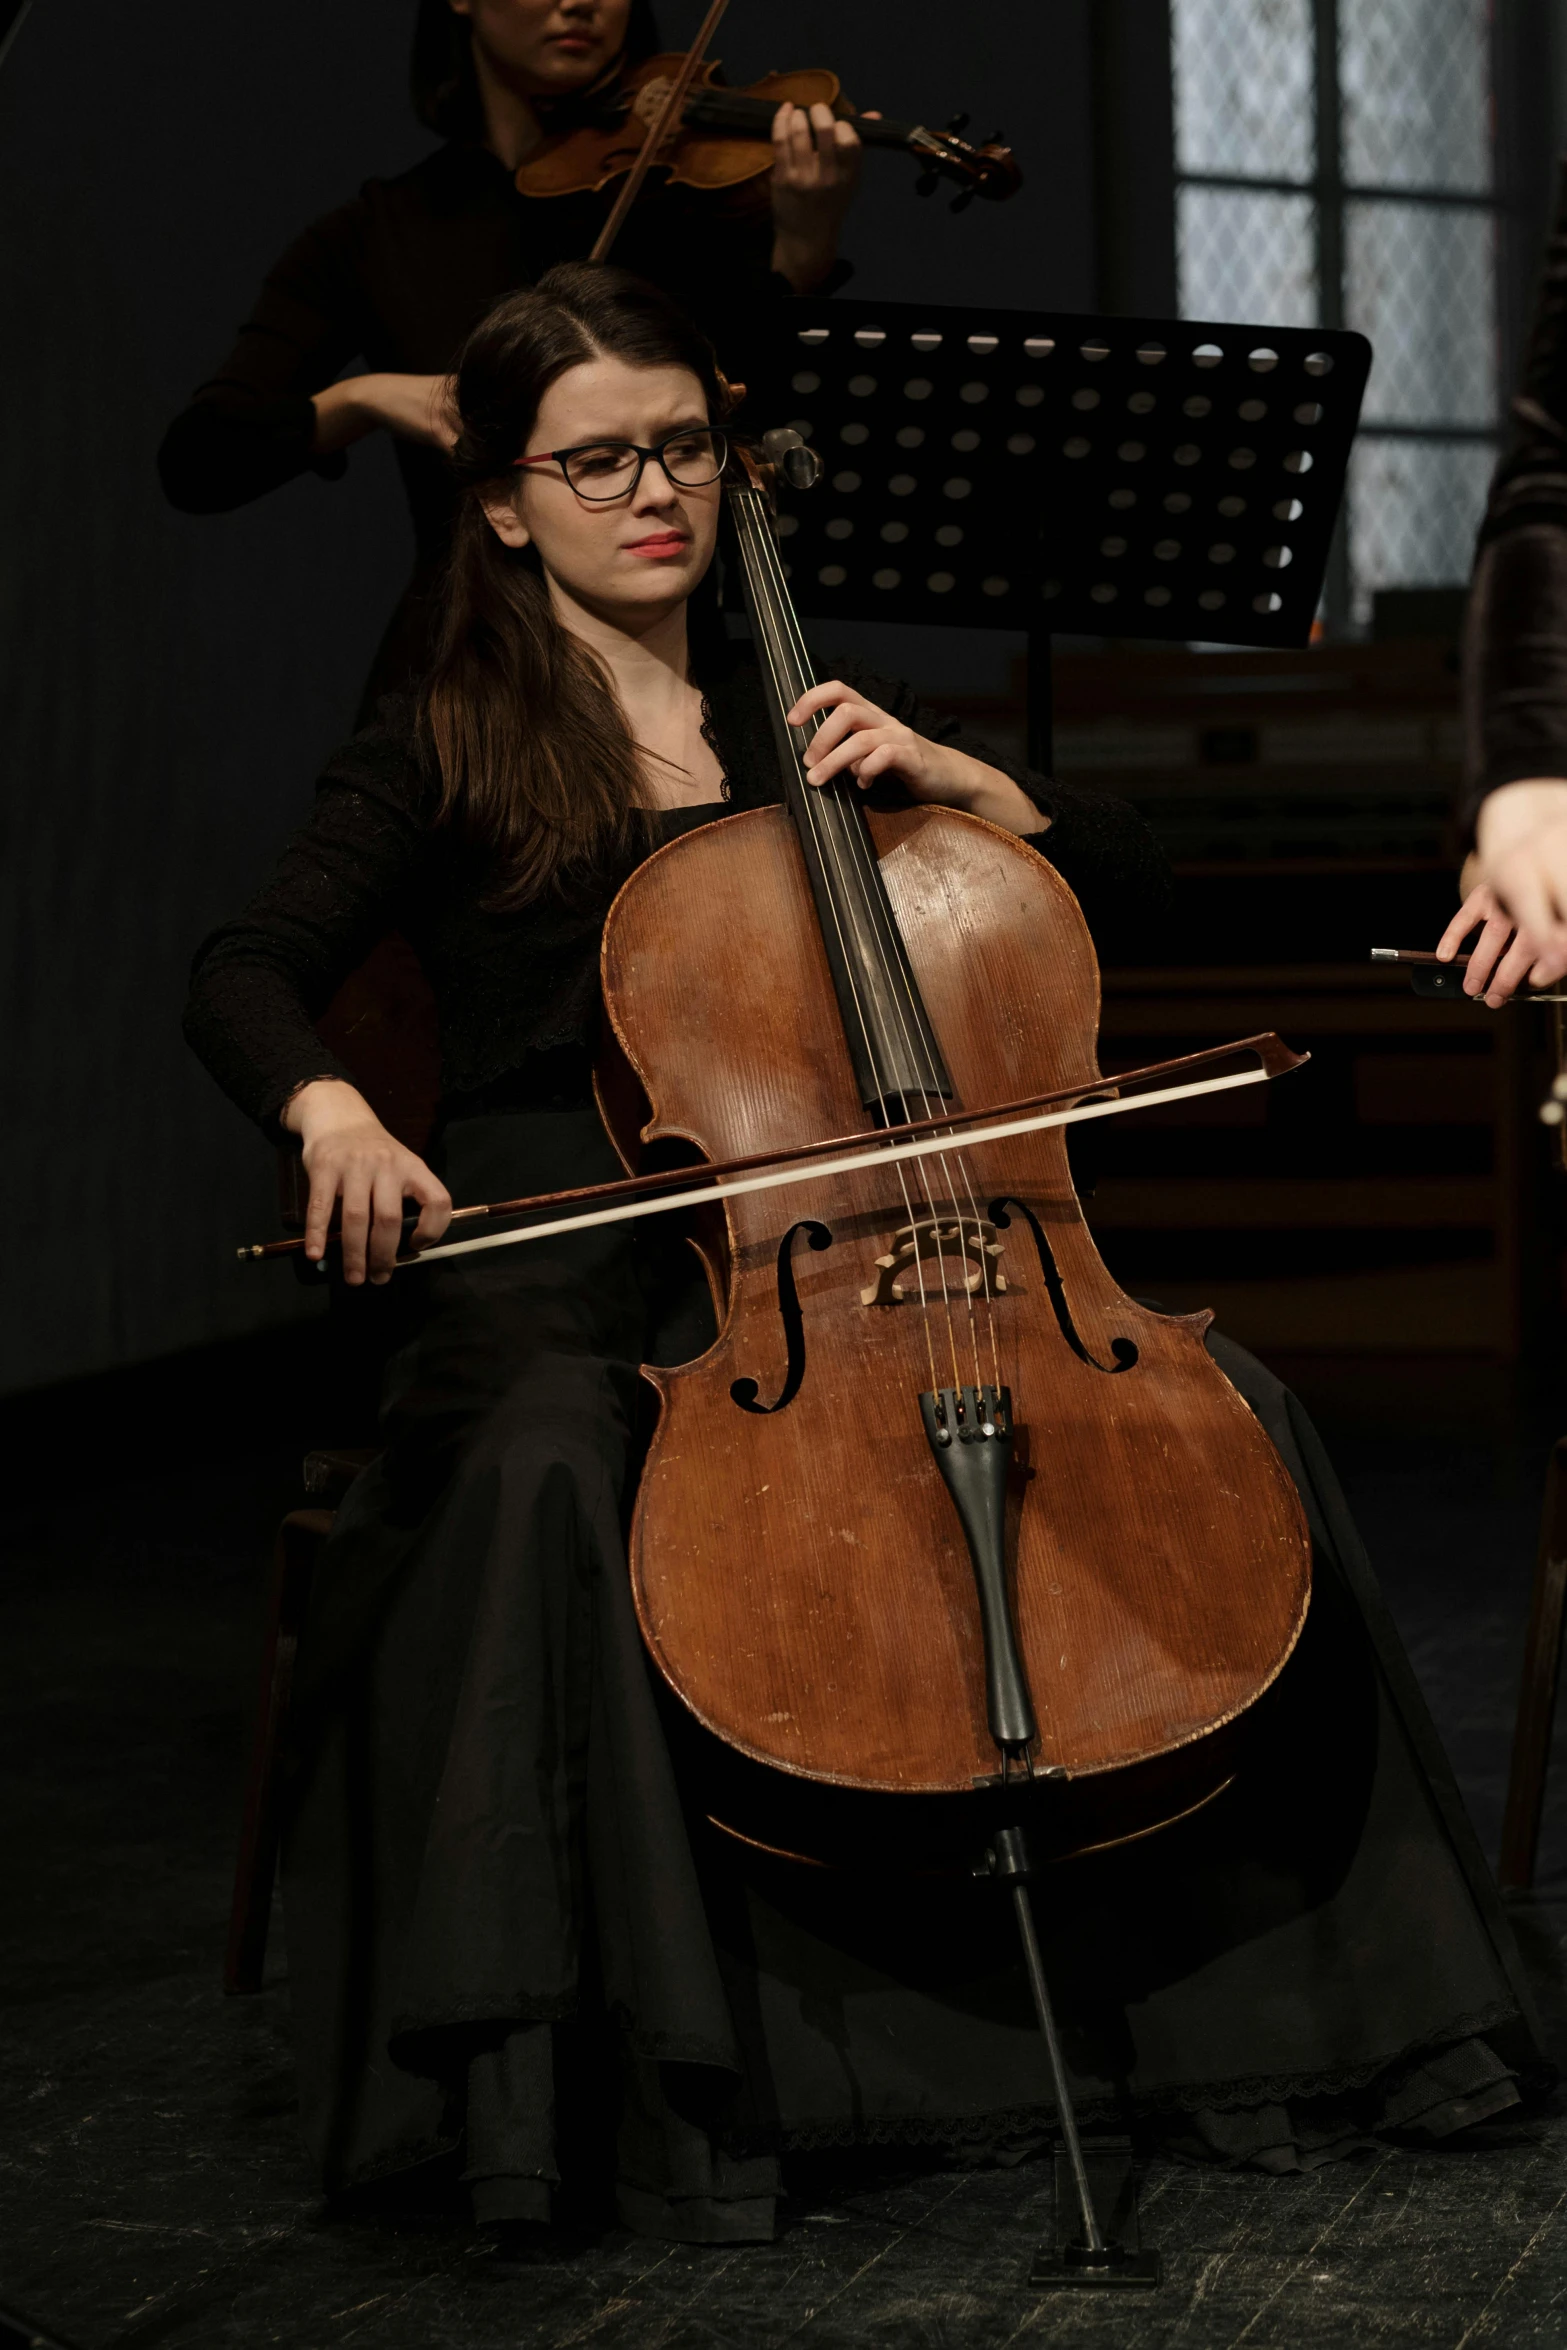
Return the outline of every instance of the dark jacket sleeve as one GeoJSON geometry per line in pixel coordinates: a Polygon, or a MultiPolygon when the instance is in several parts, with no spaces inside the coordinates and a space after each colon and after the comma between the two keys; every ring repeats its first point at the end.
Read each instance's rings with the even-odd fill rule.
{"type": "Polygon", "coordinates": [[[196,954],[184,1025],[187,1040],[227,1095],[276,1140],[278,1112],[298,1086],[316,1077],[353,1078],[317,1036],[314,1023],[342,982],[386,932],[399,926],[412,881],[431,852],[432,791],[413,752],[411,707],[388,700],[376,720],[336,754],[319,780],[313,815],[290,839],[275,869],[241,914],[211,933],[196,954]]]}
{"type": "Polygon", "coordinates": [[[332,478],[342,474],[347,460],[342,452],[314,455],[310,446],[315,420],[310,396],[330,383],[362,348],[364,331],[360,293],[365,215],[363,199],[327,215],[299,236],[268,273],[231,354],[170,427],[157,456],[165,495],[181,510],[202,513],[228,510],[254,500],[309,469],[332,478]]]}
{"type": "Polygon", "coordinates": [[[1483,797],[1505,783],[1540,776],[1567,778],[1567,168],[1564,161],[1560,201],[1526,359],[1523,387],[1513,406],[1515,438],[1494,479],[1480,533],[1464,638],[1465,796],[1462,815],[1471,828],[1483,797]]]}
{"type": "Polygon", "coordinates": [[[941,718],[920,702],[911,686],[855,667],[844,678],[904,723],[934,741],[949,745],[1008,774],[1033,801],[1049,824],[1025,838],[1057,869],[1079,901],[1102,963],[1130,956],[1145,960],[1148,941],[1169,918],[1173,881],[1165,854],[1142,816],[1128,803],[1093,786],[1047,778],[967,732],[955,719],[941,718]]]}

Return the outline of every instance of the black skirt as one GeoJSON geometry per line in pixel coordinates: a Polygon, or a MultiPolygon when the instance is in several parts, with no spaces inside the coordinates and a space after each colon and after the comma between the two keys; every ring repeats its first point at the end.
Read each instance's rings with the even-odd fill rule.
{"type": "MultiPolygon", "coordinates": [[[[623,1534],[650,1394],[637,1365],[690,1359],[713,1332],[705,1286],[667,1224],[652,1220],[445,1263],[404,1277],[418,1326],[391,1363],[383,1414],[384,1455],[351,1489],[325,1553],[300,1654],[290,1739],[283,1875],[302,2118],[329,2191],[440,2160],[459,2163],[481,2218],[546,2217],[561,2171],[611,2174],[626,2224],[683,2241],[739,2241],[770,2234],[780,2157],[795,2148],[893,2143],[1011,2155],[1049,2137],[1052,2100],[1007,1906],[989,1886],[929,1888],[768,1863],[706,1830],[677,1783],[663,1707],[631,1607],[623,1534]]],[[[1315,1434],[1290,1395],[1245,1352],[1215,1338],[1212,1351],[1278,1445],[1305,1498],[1317,1554],[1313,1605],[1297,1652],[1260,1710],[1249,1765],[1230,1791],[1180,1827],[1049,1873],[1035,1901],[1082,2113],[1152,2127],[1196,2154],[1299,2168],[1389,2128],[1439,2135],[1513,2104],[1544,2064],[1516,1952],[1442,1753],[1315,1434]]],[[[618,1171],[591,1109],[465,1119],[446,1138],[447,1177],[458,1201],[564,1187],[618,1171]]]]}

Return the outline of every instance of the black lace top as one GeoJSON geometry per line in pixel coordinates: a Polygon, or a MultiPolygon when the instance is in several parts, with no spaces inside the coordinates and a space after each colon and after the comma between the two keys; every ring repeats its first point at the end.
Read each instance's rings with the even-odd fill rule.
{"type": "MultiPolygon", "coordinates": [[[[352,1075],[317,1038],[313,1023],[345,978],[389,930],[401,931],[416,948],[437,1000],[447,1115],[534,1103],[567,1106],[586,1101],[599,1015],[598,949],[604,918],[626,871],[611,873],[569,905],[552,897],[507,914],[482,910],[486,875],[476,855],[434,824],[435,782],[415,747],[412,701],[388,698],[376,720],[333,756],[319,782],[315,810],[243,913],[214,932],[197,953],[186,1019],[187,1038],[227,1094],[271,1134],[286,1098],[309,1078],[352,1075]]],[[[1162,917],[1168,898],[1168,870],[1149,830],[1130,806],[1090,787],[1048,782],[923,710],[909,686],[860,670],[845,672],[859,691],[932,739],[953,744],[1011,774],[1050,820],[1033,841],[1075,890],[1103,955],[1162,917]]],[[[703,674],[711,732],[735,810],[776,803],[781,796],[761,679],[749,646],[731,645],[709,655],[703,674]]],[[[712,804],[659,812],[654,845],[727,812],[712,804]]],[[[903,804],[897,789],[880,804],[903,804]]]]}

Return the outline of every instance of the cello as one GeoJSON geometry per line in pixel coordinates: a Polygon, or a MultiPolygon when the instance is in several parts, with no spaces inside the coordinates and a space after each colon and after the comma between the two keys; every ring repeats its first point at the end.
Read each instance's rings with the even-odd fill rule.
{"type": "MultiPolygon", "coordinates": [[[[1204,1348],[1207,1315],[1165,1316],[1124,1296],[1099,1259],[1073,1188],[1061,1129],[979,1143],[950,1127],[950,1148],[890,1163],[884,1179],[824,1175],[724,1199],[700,1236],[721,1328],[708,1353],[677,1370],[647,1370],[661,1407],[639,1489],[629,1555],[646,1646],[689,1727],[688,1775],[717,1826],[767,1850],[860,1869],[948,1864],[987,1871],[1010,1889],[1077,2194],[1082,2234],[1060,2254],[1054,2282],[1154,2282],[1157,2264],[1104,2238],[1087,2184],[1029,1899],[1040,1863],[1148,1832],[1212,1799],[1238,1768],[1239,1729],[1291,1654],[1310,1598],[1309,1538],[1299,1497],[1268,1437],[1204,1348]]],[[[761,663],[785,804],[722,819],[661,848],[626,881],[605,924],[601,976],[612,1047],[600,1078],[601,1110],[627,1164],[671,1147],[710,1163],[756,1157],[814,1135],[864,1134],[1037,1091],[1097,1092],[1098,966],[1077,902],[1043,856],[981,818],[932,805],[872,811],[848,775],[813,787],[788,712],[815,681],[773,536],[764,475],[742,460],[727,489],[735,558],[761,663]]]]}
{"type": "MultiPolygon", "coordinates": [[[[873,1819],[894,1850],[928,1849],[930,1823],[1003,1786],[1037,1794],[1037,1831],[1059,1855],[1147,1829],[1203,1800],[1228,1776],[1226,1730],[1277,1676],[1299,1632],[1310,1583],[1300,1501],[1274,1449],[1202,1344],[1209,1315],[1165,1316],[1122,1295],[1098,1257],[1076,1198],[1059,1130],[977,1147],[952,1125],[950,1148],[890,1167],[880,1195],[823,1174],[724,1205],[702,1242],[722,1329],[709,1353],[676,1371],[648,1371],[661,1405],[632,1530],[635,1599],[651,1655],[691,1716],[754,1771],[740,1776],[773,1821],[789,1810],[827,1850],[844,1850],[836,1797],[862,1797],[853,1844],[873,1819]]],[[[725,818],[657,851],[626,881],[606,921],[601,968],[613,1059],[600,1073],[600,1109],[628,1165],[671,1143],[708,1164],[766,1157],[812,1135],[864,1134],[1032,1092],[1103,1092],[1094,1053],[1099,975],[1072,893],[1034,849],[980,818],[939,806],[872,812],[851,779],[807,783],[801,730],[784,716],[814,681],[774,541],[763,478],[750,466],[728,488],[738,568],[762,664],[785,805],[725,818]]]]}

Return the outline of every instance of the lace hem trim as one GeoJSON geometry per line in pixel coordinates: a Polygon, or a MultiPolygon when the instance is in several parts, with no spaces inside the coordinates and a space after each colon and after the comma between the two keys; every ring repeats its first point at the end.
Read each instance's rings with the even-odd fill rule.
{"type": "MultiPolygon", "coordinates": [[[[1439,2040],[1423,2040],[1363,2064],[1287,2075],[1247,2077],[1131,2093],[1124,2097],[1084,2096],[1074,2104],[1078,2121],[1086,2125],[1202,2112],[1221,2113],[1355,2097],[1375,2084],[1388,2102],[1420,2065],[1495,2028],[1520,2021],[1517,2009],[1500,2004],[1459,2020],[1439,2040]]],[[[821,2119],[786,2125],[767,2139],[748,2134],[733,2145],[800,2152],[863,2145],[977,2145],[1014,2136],[1056,2133],[1054,2105],[1038,2104],[1002,2108],[971,2116],[924,2115],[821,2119]]],[[[1518,2079],[1512,2067],[1498,2057],[1496,2078],[1518,2079]]]]}

